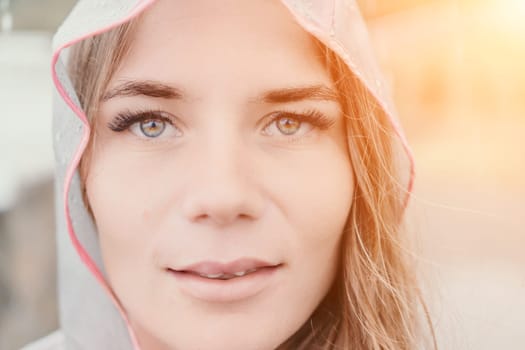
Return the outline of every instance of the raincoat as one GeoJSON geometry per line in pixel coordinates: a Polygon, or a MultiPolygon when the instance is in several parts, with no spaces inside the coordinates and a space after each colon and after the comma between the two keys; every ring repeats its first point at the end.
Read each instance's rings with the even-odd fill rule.
{"type": "MultiPolygon", "coordinates": [[[[82,199],[81,186],[78,165],[90,137],[90,127],[66,71],[68,47],[85,39],[103,32],[132,19],[155,4],[156,0],[80,0],[59,29],[53,40],[53,54],[51,71],[55,87],[54,100],[54,148],[56,160],[56,216],[59,262],[58,266],[59,282],[60,330],[28,346],[25,350],[56,349],[105,349],[120,350],[139,349],[128,321],[117,299],[106,282],[95,226],[82,199]]],[[[407,190],[410,194],[413,178],[413,163],[410,151],[400,128],[383,79],[378,69],[371,49],[366,27],[355,0],[281,0],[293,17],[304,29],[322,42],[340,56],[390,119],[398,136],[399,163],[403,166],[407,190]]]]}

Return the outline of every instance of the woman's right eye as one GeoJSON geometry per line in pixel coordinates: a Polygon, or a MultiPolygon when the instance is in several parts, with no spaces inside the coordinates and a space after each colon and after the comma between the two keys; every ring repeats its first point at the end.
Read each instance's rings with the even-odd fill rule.
{"type": "Polygon", "coordinates": [[[166,128],[166,122],[159,120],[146,120],[148,121],[143,121],[133,124],[130,129],[132,132],[138,136],[140,136],[139,133],[149,138],[155,138],[159,136],[163,133],[166,128]]]}
{"type": "MultiPolygon", "coordinates": [[[[134,123],[130,127],[130,131],[137,136],[141,137],[152,138],[159,138],[162,134],[167,133],[171,133],[178,130],[174,126],[165,121],[156,119],[152,119],[148,120],[142,121],[134,123]]],[[[173,135],[176,136],[182,136],[180,135],[173,135]]]]}
{"type": "Polygon", "coordinates": [[[182,131],[171,123],[164,120],[158,119],[149,119],[145,120],[136,122],[129,127],[129,130],[135,135],[143,138],[154,139],[164,137],[178,137],[182,136],[182,131]]]}
{"type": "Polygon", "coordinates": [[[107,127],[116,132],[121,132],[127,130],[139,138],[154,139],[169,137],[180,137],[183,133],[173,122],[167,114],[162,112],[142,112],[137,114],[127,113],[118,115],[107,127]]]}

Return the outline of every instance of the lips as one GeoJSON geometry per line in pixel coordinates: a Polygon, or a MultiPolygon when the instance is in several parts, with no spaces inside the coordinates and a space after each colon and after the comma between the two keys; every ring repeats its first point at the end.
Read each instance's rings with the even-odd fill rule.
{"type": "Polygon", "coordinates": [[[245,258],[228,263],[224,263],[209,261],[205,261],[179,268],[173,269],[174,271],[194,274],[202,277],[213,278],[220,278],[224,279],[236,277],[241,277],[247,274],[252,273],[264,268],[270,268],[278,266],[278,264],[274,264],[262,260],[245,258]]]}
{"type": "Polygon", "coordinates": [[[173,268],[168,268],[170,275],[174,277],[175,282],[180,290],[191,297],[210,302],[231,302],[251,297],[257,295],[275,282],[277,273],[283,265],[257,259],[244,258],[227,263],[211,261],[204,261],[189,265],[173,268]]]}

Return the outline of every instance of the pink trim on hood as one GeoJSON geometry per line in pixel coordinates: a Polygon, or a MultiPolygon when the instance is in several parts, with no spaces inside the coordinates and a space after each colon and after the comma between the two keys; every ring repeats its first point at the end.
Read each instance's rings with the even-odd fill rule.
{"type": "Polygon", "coordinates": [[[81,260],[95,277],[104,289],[121,315],[125,322],[134,348],[140,350],[140,346],[138,342],[127,315],[115,294],[107,283],[100,270],[81,244],[78,239],[74,231],[71,219],[68,197],[69,197],[70,186],[74,175],[89,141],[91,130],[90,126],[84,111],[73,102],[63,87],[57,75],[55,67],[62,51],[63,50],[81,41],[107,31],[131,20],[141,13],[156,2],[156,0],[139,0],[129,15],[118,21],[95,31],[86,34],[80,37],[66,43],[57,48],[53,54],[51,64],[53,81],[59,93],[69,107],[70,107],[83,123],[83,134],[79,145],[66,172],[63,195],[65,217],[67,229],[71,240],[81,260]]]}
{"type": "MultiPolygon", "coordinates": [[[[56,70],[56,64],[63,50],[81,41],[107,31],[131,20],[140,14],[157,1],[155,0],[139,0],[136,5],[127,16],[107,26],[81,36],[63,44],[56,49],[52,57],[52,78],[58,92],[66,103],[82,122],[83,126],[83,133],[78,147],[74,154],[65,176],[63,197],[67,230],[71,241],[81,260],[101,285],[116,307],[126,324],[134,349],[140,350],[140,346],[128,317],[117,297],[108,284],[99,268],[83,247],[77,237],[72,224],[68,199],[72,180],[89,141],[91,128],[83,110],[72,101],[59,80],[56,70]]],[[[413,187],[415,172],[414,157],[399,124],[388,109],[384,102],[374,91],[356,69],[352,69],[352,71],[387,115],[397,135],[408,158],[410,170],[406,196],[404,204],[405,208],[408,204],[413,187]]],[[[316,37],[340,56],[350,68],[354,64],[348,60],[344,47],[335,37],[322,30],[322,24],[310,22],[301,16],[285,1],[281,0],[301,27],[316,37]]],[[[335,1],[333,7],[324,11],[324,20],[334,21],[335,1]]]]}

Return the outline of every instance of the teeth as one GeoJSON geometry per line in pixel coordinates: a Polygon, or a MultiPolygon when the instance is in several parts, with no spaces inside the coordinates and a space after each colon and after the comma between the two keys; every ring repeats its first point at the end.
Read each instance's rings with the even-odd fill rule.
{"type": "Polygon", "coordinates": [[[218,274],[199,274],[200,277],[212,279],[221,279],[226,280],[237,277],[241,277],[253,272],[258,271],[256,270],[258,269],[254,268],[252,269],[248,269],[250,270],[236,272],[232,274],[226,274],[222,273],[218,274]]]}
{"type": "Polygon", "coordinates": [[[224,276],[224,274],[220,273],[222,274],[198,274],[202,277],[214,279],[220,278],[224,276]]]}

